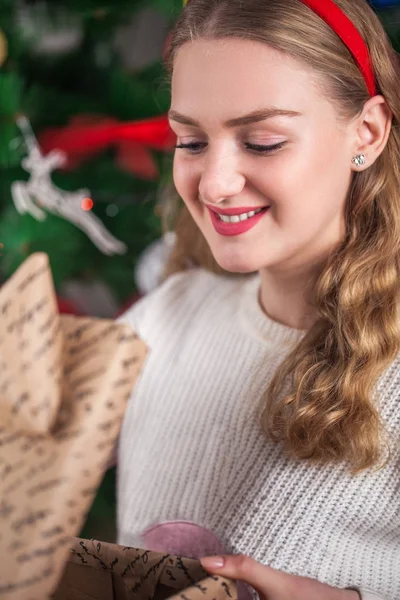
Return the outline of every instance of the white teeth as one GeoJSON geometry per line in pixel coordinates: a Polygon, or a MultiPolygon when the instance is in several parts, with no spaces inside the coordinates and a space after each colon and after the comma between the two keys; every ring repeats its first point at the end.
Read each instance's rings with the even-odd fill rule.
{"type": "Polygon", "coordinates": [[[220,219],[224,222],[229,223],[235,223],[239,222],[244,221],[252,217],[256,214],[260,213],[263,209],[264,208],[262,208],[255,211],[252,211],[238,215],[229,216],[223,215],[218,215],[220,219]]]}

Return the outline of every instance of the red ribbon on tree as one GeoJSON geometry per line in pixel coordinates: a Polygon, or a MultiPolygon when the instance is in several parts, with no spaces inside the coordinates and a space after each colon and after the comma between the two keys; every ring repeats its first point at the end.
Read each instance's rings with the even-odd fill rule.
{"type": "Polygon", "coordinates": [[[167,117],[163,115],[147,119],[129,122],[120,122],[113,118],[100,115],[79,115],[72,118],[67,127],[47,129],[38,136],[39,142],[45,155],[52,149],[58,149],[64,151],[69,158],[65,168],[70,169],[74,168],[93,155],[102,151],[111,145],[116,146],[117,153],[116,162],[122,168],[128,170],[146,179],[156,179],[158,175],[158,169],[150,151],[151,149],[168,151],[173,149],[176,142],[176,136],[170,127],[167,117]]]}

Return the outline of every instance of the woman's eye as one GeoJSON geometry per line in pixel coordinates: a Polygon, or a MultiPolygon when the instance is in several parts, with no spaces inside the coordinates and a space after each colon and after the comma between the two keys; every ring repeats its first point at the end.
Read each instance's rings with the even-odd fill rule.
{"type": "Polygon", "coordinates": [[[278,150],[282,148],[286,145],[286,142],[281,142],[276,144],[268,146],[248,143],[247,142],[246,147],[252,151],[257,153],[264,154],[272,152],[278,150]]]}
{"type": "Polygon", "coordinates": [[[181,144],[175,145],[176,150],[177,149],[183,149],[188,150],[189,153],[194,154],[198,154],[202,147],[206,146],[206,144],[202,143],[189,143],[187,144],[181,144]]]}
{"type": "MultiPolygon", "coordinates": [[[[246,143],[245,147],[254,153],[262,154],[266,154],[280,149],[285,146],[286,142],[280,142],[280,143],[268,146],[256,144],[246,143]]],[[[179,144],[174,147],[177,149],[182,149],[187,150],[191,154],[199,154],[203,148],[208,144],[204,143],[194,143],[183,144],[179,144]]]]}

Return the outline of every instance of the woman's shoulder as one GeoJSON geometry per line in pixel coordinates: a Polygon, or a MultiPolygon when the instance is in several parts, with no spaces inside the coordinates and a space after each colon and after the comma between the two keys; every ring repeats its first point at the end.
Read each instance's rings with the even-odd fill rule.
{"type": "Polygon", "coordinates": [[[187,270],[178,272],[171,275],[154,290],[134,303],[117,321],[128,323],[143,340],[147,337],[146,332],[149,327],[161,321],[174,319],[178,316],[189,316],[199,309],[204,303],[205,299],[209,298],[212,292],[214,299],[219,296],[224,297],[227,291],[231,291],[240,284],[238,278],[220,275],[198,267],[194,267],[187,270]]]}

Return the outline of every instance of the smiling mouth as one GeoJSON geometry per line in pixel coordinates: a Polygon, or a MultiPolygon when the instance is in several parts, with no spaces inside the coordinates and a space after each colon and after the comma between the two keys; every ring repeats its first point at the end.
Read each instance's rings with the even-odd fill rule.
{"type": "Polygon", "coordinates": [[[221,215],[222,209],[216,211],[207,206],[211,218],[211,222],[216,232],[222,236],[238,236],[246,233],[258,225],[258,223],[264,219],[264,215],[267,215],[271,207],[263,207],[252,209],[252,207],[241,207],[222,210],[225,214],[221,215]]]}
{"type": "Polygon", "coordinates": [[[228,223],[237,223],[245,221],[257,215],[262,212],[265,212],[270,207],[262,207],[262,208],[247,212],[235,215],[226,215],[217,213],[217,218],[223,222],[228,223]]]}

